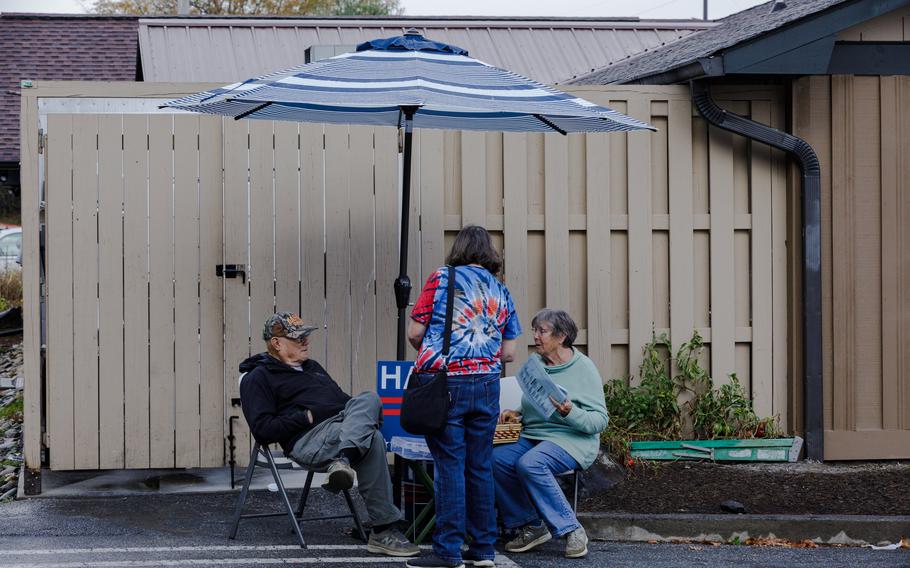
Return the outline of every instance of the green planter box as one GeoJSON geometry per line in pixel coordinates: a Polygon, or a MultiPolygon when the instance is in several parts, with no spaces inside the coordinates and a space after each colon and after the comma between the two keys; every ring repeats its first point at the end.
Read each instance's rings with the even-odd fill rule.
{"type": "Polygon", "coordinates": [[[803,442],[802,437],[792,438],[764,439],[700,440],[668,441],[651,441],[631,442],[631,458],[650,460],[674,460],[697,459],[717,461],[778,462],[795,462],[799,457],[803,442]]]}

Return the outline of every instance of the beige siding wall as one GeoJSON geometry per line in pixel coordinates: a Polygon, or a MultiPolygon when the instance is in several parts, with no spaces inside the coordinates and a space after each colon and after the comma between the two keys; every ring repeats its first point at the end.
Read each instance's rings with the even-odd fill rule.
{"type": "Polygon", "coordinates": [[[910,217],[910,118],[910,77],[837,76],[800,79],[794,88],[795,132],[815,147],[822,165],[823,325],[825,412],[825,455],[827,459],[873,459],[910,457],[910,231],[906,228],[910,217]]]}
{"type": "MultiPolygon", "coordinates": [[[[395,310],[391,284],[397,272],[398,158],[395,130],[162,115],[64,115],[48,117],[48,440],[52,469],[222,465],[228,417],[240,413],[235,406],[238,361],[261,349],[260,322],[275,309],[301,310],[304,318],[324,327],[310,348],[346,391],[374,389],[375,360],[394,357],[395,310]],[[246,266],[246,279],[215,279],[214,267],[222,263],[246,266]]],[[[680,87],[578,88],[579,95],[655,124],[660,132],[571,136],[419,131],[415,136],[409,271],[417,293],[429,273],[441,264],[456,232],[468,222],[486,226],[505,255],[504,279],[515,297],[525,332],[519,363],[531,345],[530,316],[544,306],[567,308],[580,325],[578,344],[596,361],[604,380],[637,374],[641,348],[655,328],[678,345],[698,329],[709,344],[704,363],[720,383],[736,371],[762,415],[776,414],[788,425],[787,336],[786,183],[783,155],[715,129],[693,113],[687,89],[680,87]]],[[[721,105],[765,123],[784,126],[780,91],[739,89],[717,92],[721,105]]],[[[239,458],[247,452],[249,438],[241,419],[237,424],[239,458]]],[[[36,219],[26,219],[26,234],[36,231],[36,219]]]]}

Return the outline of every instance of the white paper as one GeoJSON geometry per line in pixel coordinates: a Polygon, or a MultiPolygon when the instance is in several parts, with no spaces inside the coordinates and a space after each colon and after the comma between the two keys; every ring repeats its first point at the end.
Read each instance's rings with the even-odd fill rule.
{"type": "Polygon", "coordinates": [[[527,361],[519,370],[516,377],[520,387],[527,398],[538,412],[546,418],[550,418],[556,409],[549,397],[561,403],[565,401],[567,394],[566,390],[554,382],[549,376],[540,360],[535,357],[530,357],[527,361]]]}

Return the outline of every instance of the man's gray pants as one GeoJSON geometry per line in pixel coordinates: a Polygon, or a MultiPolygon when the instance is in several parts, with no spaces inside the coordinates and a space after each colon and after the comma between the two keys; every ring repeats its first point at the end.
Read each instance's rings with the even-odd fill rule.
{"type": "Polygon", "coordinates": [[[306,468],[323,469],[338,457],[343,448],[355,448],[363,458],[351,465],[357,474],[358,490],[364,500],[373,525],[389,524],[401,519],[401,513],[393,503],[393,494],[386,453],[386,443],[379,429],[382,421],[382,402],[375,392],[363,392],[348,401],[343,411],[319,424],[296,442],[289,457],[306,468]]]}

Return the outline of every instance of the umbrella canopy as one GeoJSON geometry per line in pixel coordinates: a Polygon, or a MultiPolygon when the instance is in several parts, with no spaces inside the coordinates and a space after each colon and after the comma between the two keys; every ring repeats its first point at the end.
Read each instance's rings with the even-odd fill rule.
{"type": "Polygon", "coordinates": [[[408,225],[412,128],[522,132],[604,132],[655,129],[648,124],[505,70],[500,69],[471,58],[463,48],[428,40],[412,29],[402,36],[374,40],[358,45],[357,51],[196,94],[166,103],[164,107],[231,117],[325,123],[396,126],[405,130],[403,156],[402,204],[398,277],[394,284],[398,315],[398,360],[404,359],[405,312],[410,296],[411,284],[407,274],[408,225]]]}
{"type": "Polygon", "coordinates": [[[172,108],[244,118],[349,124],[405,126],[403,107],[414,107],[413,126],[419,128],[496,131],[547,132],[601,132],[652,129],[649,125],[612,110],[468,57],[467,52],[458,47],[427,40],[416,33],[363,43],[353,52],[186,97],[166,104],[172,108]]]}

